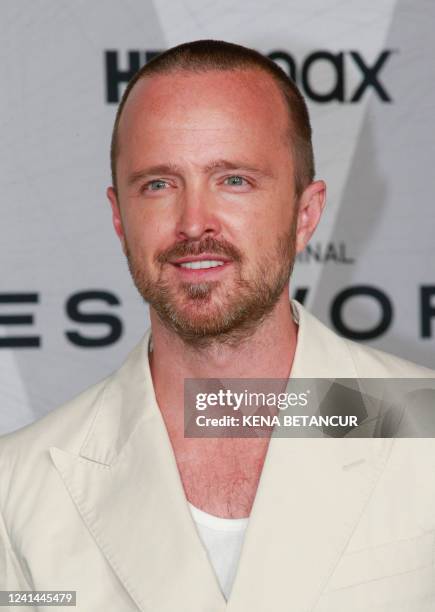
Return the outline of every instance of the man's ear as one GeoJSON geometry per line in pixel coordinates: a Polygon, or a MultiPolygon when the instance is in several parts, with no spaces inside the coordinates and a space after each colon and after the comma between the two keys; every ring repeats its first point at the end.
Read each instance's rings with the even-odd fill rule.
{"type": "Polygon", "coordinates": [[[126,256],[126,243],[125,238],[120,209],[116,192],[113,186],[107,188],[106,194],[112,209],[112,222],[116,233],[121,242],[122,250],[126,256]]]}
{"type": "Polygon", "coordinates": [[[296,244],[296,253],[302,252],[308,243],[318,224],[324,207],[326,202],[326,185],[324,181],[319,180],[311,183],[303,192],[299,199],[297,227],[296,244]]]}

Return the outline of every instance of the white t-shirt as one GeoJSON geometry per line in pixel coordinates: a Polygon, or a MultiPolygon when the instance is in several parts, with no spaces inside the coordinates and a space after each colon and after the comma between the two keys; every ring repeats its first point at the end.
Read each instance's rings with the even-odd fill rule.
{"type": "Polygon", "coordinates": [[[236,573],[245,533],[249,518],[233,519],[228,519],[215,516],[202,511],[188,502],[189,507],[200,537],[205,548],[208,554],[209,559],[218,579],[223,594],[228,601],[236,573]]]}

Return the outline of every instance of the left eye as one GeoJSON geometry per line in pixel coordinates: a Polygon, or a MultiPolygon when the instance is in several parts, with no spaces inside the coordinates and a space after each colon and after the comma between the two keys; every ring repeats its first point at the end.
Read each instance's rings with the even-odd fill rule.
{"type": "Polygon", "coordinates": [[[234,176],[227,177],[224,181],[225,184],[232,186],[242,186],[246,184],[248,184],[247,183],[246,179],[238,175],[232,175],[234,176]]]}

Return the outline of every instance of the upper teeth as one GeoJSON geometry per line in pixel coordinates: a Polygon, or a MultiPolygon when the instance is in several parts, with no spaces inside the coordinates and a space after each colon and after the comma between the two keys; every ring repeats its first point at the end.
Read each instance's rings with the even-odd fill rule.
{"type": "Polygon", "coordinates": [[[214,267],[223,265],[224,263],[223,261],[211,260],[200,260],[202,261],[197,261],[181,263],[180,266],[183,267],[193,269],[198,269],[214,267]]]}

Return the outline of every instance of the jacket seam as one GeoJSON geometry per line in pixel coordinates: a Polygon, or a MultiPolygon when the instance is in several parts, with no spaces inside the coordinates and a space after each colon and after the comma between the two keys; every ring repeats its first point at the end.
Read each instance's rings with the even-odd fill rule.
{"type": "Polygon", "coordinates": [[[89,426],[84,439],[82,442],[79,452],[80,454],[83,449],[87,444],[96,424],[96,423],[100,416],[102,407],[106,394],[109,381],[107,379],[97,398],[95,398],[95,403],[97,404],[95,409],[95,413],[89,426]]]}
{"type": "Polygon", "coordinates": [[[343,338],[348,353],[353,365],[357,379],[360,378],[358,369],[357,364],[354,357],[353,352],[351,349],[350,341],[348,339],[344,338],[343,338]]]}

